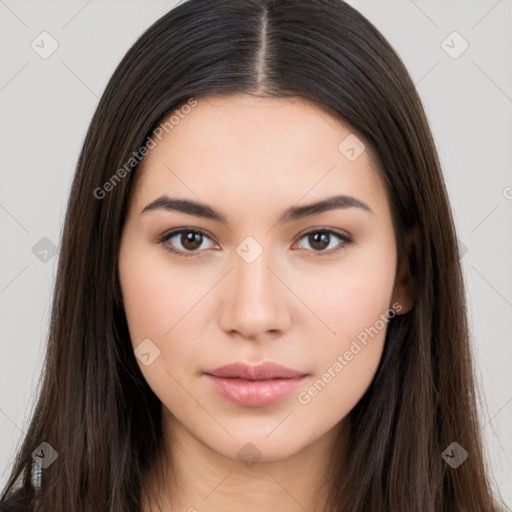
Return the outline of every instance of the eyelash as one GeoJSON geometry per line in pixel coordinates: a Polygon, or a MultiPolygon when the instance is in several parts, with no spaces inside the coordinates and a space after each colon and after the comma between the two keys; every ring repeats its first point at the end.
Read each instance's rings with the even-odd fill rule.
{"type": "MultiPolygon", "coordinates": [[[[181,257],[202,257],[201,251],[181,251],[166,245],[166,242],[178,235],[185,233],[190,233],[199,234],[206,238],[211,239],[204,231],[190,228],[181,228],[164,234],[156,240],[156,243],[162,244],[167,251],[181,257]]],[[[314,257],[316,257],[335,254],[345,248],[345,246],[352,242],[351,238],[337,231],[330,229],[314,229],[301,235],[299,239],[300,240],[309,235],[319,233],[327,233],[335,236],[341,240],[341,246],[337,248],[326,251],[311,251],[315,253],[314,257]]]]}

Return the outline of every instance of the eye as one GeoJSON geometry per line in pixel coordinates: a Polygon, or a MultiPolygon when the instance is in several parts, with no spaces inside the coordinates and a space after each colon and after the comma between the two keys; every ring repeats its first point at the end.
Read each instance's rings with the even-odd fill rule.
{"type": "MultiPolygon", "coordinates": [[[[156,240],[156,243],[162,244],[166,250],[181,257],[202,256],[200,249],[205,239],[212,240],[207,234],[200,230],[183,228],[166,233],[156,240]],[[176,248],[176,243],[180,244],[182,248],[176,248]],[[176,241],[172,242],[174,238],[176,241]]],[[[352,238],[331,229],[314,229],[302,235],[298,240],[307,239],[308,244],[313,248],[312,252],[316,255],[320,255],[336,253],[341,250],[348,244],[352,242],[352,238]],[[330,243],[338,238],[338,248],[335,243],[333,247],[328,250],[324,250],[333,244],[330,243]]]]}
{"type": "Polygon", "coordinates": [[[163,235],[157,242],[163,244],[166,250],[179,256],[187,257],[192,256],[200,255],[198,250],[201,246],[205,238],[206,239],[211,239],[204,232],[192,229],[179,229],[163,235]],[[174,244],[167,244],[174,239],[176,239],[184,249],[175,249],[174,244]]]}
{"type": "Polygon", "coordinates": [[[328,229],[316,229],[306,233],[299,238],[299,240],[306,239],[308,244],[312,247],[314,253],[319,253],[314,256],[320,255],[336,253],[341,250],[347,245],[352,242],[351,238],[334,230],[328,229]],[[339,240],[338,244],[331,244],[336,238],[339,240]],[[332,247],[328,250],[323,250],[330,247],[330,245],[332,247]]]}

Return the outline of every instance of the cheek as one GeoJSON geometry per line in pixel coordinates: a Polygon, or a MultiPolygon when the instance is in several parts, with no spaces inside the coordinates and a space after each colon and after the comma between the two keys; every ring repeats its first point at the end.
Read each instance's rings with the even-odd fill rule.
{"type": "Polygon", "coordinates": [[[181,384],[185,382],[189,374],[194,372],[198,361],[199,345],[193,342],[197,337],[191,324],[194,320],[193,307],[206,292],[199,280],[194,284],[192,277],[176,270],[165,264],[165,257],[149,259],[147,253],[134,251],[125,253],[121,258],[119,270],[125,311],[129,328],[131,342],[137,357],[137,363],[148,385],[164,404],[174,411],[190,411],[194,406],[181,384]],[[142,354],[150,354],[145,362],[142,354]]]}
{"type": "Polygon", "coordinates": [[[299,403],[305,407],[326,413],[335,421],[348,414],[361,398],[371,383],[381,359],[387,329],[395,314],[390,308],[390,304],[395,274],[395,263],[392,249],[389,250],[389,259],[372,259],[361,261],[361,265],[348,265],[330,276],[320,289],[309,290],[309,302],[327,327],[321,327],[312,328],[310,338],[316,339],[315,349],[309,352],[310,360],[315,362],[312,369],[313,376],[300,391],[297,398],[299,403]],[[323,332],[321,336],[317,336],[320,328],[323,332]]]}
{"type": "Polygon", "coordinates": [[[179,386],[173,377],[180,383],[183,379],[183,373],[195,371],[199,345],[193,341],[200,338],[193,324],[198,323],[194,308],[209,289],[204,284],[205,280],[170,265],[166,258],[167,254],[163,248],[161,254],[148,250],[137,250],[137,244],[127,244],[120,254],[119,272],[125,311],[132,345],[135,350],[138,365],[149,385],[158,396],[180,396],[179,386]],[[150,353],[148,366],[138,354],[140,353],[150,353]]]}
{"type": "Polygon", "coordinates": [[[182,322],[189,322],[191,317],[187,316],[195,304],[205,292],[205,285],[191,274],[172,267],[166,260],[166,251],[162,248],[162,253],[155,258],[154,251],[144,250],[121,253],[119,269],[124,305],[133,344],[137,345],[142,339],[147,338],[164,341],[167,337],[171,338],[174,328],[182,322]]]}
{"type": "Polygon", "coordinates": [[[328,346],[342,350],[355,337],[366,328],[373,326],[380,316],[389,310],[392,294],[395,275],[395,264],[392,251],[389,259],[385,261],[381,258],[359,258],[358,263],[348,260],[337,268],[321,274],[314,280],[305,275],[297,276],[297,281],[302,280],[299,291],[325,326],[321,338],[325,340],[328,346]]]}
{"type": "Polygon", "coordinates": [[[350,413],[369,387],[378,368],[384,345],[387,328],[392,317],[387,309],[382,307],[383,301],[368,301],[364,307],[360,304],[347,303],[345,310],[340,306],[338,321],[332,320],[337,334],[324,337],[324,343],[319,344],[316,353],[310,354],[310,359],[315,361],[311,377],[299,391],[297,401],[308,413],[322,416],[327,424],[333,425],[350,413]]]}

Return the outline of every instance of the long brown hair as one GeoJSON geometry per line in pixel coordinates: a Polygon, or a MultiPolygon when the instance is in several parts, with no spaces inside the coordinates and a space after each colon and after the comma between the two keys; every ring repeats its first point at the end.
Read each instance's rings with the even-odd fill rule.
{"type": "Polygon", "coordinates": [[[145,31],[124,56],[110,80],[93,117],[80,154],[67,207],[56,278],[42,383],[33,415],[3,494],[14,510],[35,510],[49,512],[140,511],[144,476],[161,452],[161,404],[140,373],[131,345],[121,297],[117,265],[120,236],[137,166],[125,164],[138,152],[162,120],[192,98],[243,93],[279,97],[299,97],[312,102],[341,119],[370,147],[389,193],[400,258],[407,258],[415,289],[415,305],[411,311],[390,320],[383,355],[372,384],[352,412],[353,426],[343,465],[340,445],[333,451],[331,488],[326,511],[354,512],[385,511],[445,512],[497,510],[486,471],[479,427],[461,267],[455,228],[437,153],[421,101],[400,58],[380,32],[358,12],[340,0],[189,0],[172,9],[145,31]],[[31,453],[45,441],[59,454],[56,461],[44,469],[37,468],[31,453]],[[459,467],[453,468],[440,456],[455,441],[470,455],[459,467]],[[404,246],[406,232],[415,226],[418,231],[418,248],[408,256],[404,246]],[[33,485],[35,469],[41,473],[40,488],[33,485]]]}

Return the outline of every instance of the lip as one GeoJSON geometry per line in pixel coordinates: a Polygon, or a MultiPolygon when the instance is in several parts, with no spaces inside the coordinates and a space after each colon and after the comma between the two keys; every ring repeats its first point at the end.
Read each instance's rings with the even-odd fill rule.
{"type": "Polygon", "coordinates": [[[276,403],[281,400],[304,381],[308,374],[303,372],[285,367],[276,363],[268,362],[257,365],[250,365],[245,363],[237,362],[203,372],[215,391],[225,398],[241,406],[248,407],[264,407],[276,403]]]}
{"type": "Polygon", "coordinates": [[[251,380],[261,380],[281,378],[294,378],[307,375],[307,373],[297,370],[291,369],[277,363],[267,362],[256,365],[252,365],[241,362],[230,363],[212,370],[208,370],[203,373],[218,377],[237,378],[251,380]]]}

